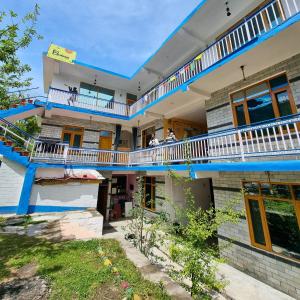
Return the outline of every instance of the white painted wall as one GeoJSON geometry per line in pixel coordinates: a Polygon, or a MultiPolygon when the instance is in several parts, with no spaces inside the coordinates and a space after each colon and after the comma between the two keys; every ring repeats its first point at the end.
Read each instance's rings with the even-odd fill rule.
{"type": "MultiPolygon", "coordinates": [[[[169,201],[174,203],[176,207],[182,207],[182,208],[186,207],[186,203],[184,193],[184,187],[190,187],[191,191],[194,196],[195,206],[200,207],[204,209],[208,208],[211,202],[210,185],[208,178],[201,179],[197,179],[185,185],[181,184],[177,184],[170,176],[165,176],[165,191],[166,197],[169,201]]],[[[173,219],[174,215],[174,210],[171,204],[166,201],[165,204],[160,209],[168,212],[173,219]]]]}
{"type": "Polygon", "coordinates": [[[76,182],[70,182],[70,183],[50,185],[44,185],[34,184],[33,187],[30,199],[30,205],[52,206],[75,207],[79,207],[96,208],[97,203],[98,191],[99,183],[89,183],[91,184],[76,182]]]}
{"type": "MultiPolygon", "coordinates": [[[[69,75],[58,74],[54,74],[53,77],[52,84],[51,82],[51,87],[63,90],[68,91],[68,87],[65,86],[65,84],[73,87],[77,87],[78,91],[80,90],[80,82],[84,82],[90,84],[94,84],[90,82],[86,82],[86,80],[82,80],[79,78],[73,77],[69,75]]],[[[115,91],[115,97],[114,97],[116,102],[126,103],[127,93],[126,91],[118,89],[119,88],[109,87],[104,85],[98,84],[100,86],[106,88],[111,89],[115,91]]]]}
{"type": "Polygon", "coordinates": [[[23,185],[26,170],[25,167],[4,158],[3,157],[2,162],[0,169],[0,206],[18,206],[20,196],[23,185]]]}

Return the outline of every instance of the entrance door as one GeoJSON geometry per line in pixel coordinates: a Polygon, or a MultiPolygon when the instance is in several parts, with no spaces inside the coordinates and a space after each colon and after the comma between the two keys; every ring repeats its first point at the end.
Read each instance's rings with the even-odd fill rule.
{"type": "Polygon", "coordinates": [[[98,195],[97,206],[97,210],[103,217],[105,222],[106,218],[107,206],[108,188],[108,179],[106,179],[101,183],[99,184],[98,195]]]}
{"type": "Polygon", "coordinates": [[[84,128],[78,127],[65,126],[62,133],[62,141],[69,144],[69,146],[78,148],[81,147],[83,138],[84,128]]]}
{"type": "Polygon", "coordinates": [[[112,133],[109,131],[100,131],[99,144],[99,149],[110,150],[112,149],[112,133]]]}

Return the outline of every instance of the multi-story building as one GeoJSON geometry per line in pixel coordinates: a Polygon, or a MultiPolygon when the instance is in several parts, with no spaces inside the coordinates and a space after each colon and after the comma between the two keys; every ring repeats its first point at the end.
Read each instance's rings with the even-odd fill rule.
{"type": "Polygon", "coordinates": [[[92,66],[77,60],[67,63],[43,55],[44,75],[44,88],[49,97],[0,112],[3,141],[0,146],[3,157],[0,172],[0,212],[19,213],[43,212],[95,208],[106,218],[119,216],[130,201],[136,186],[136,177],[144,176],[146,206],[151,213],[170,209],[166,197],[182,206],[183,188],[176,186],[168,174],[170,169],[185,176],[192,176],[194,181],[190,184],[198,205],[205,208],[212,204],[218,208],[231,199],[239,199],[239,208],[247,213],[238,225],[226,225],[218,232],[219,244],[233,239],[233,246],[221,251],[231,264],[295,298],[300,299],[300,126],[300,12],[300,0],[230,0],[229,11],[226,11],[223,1],[209,0],[202,2],[168,38],[156,52],[130,77],[92,66]],[[31,115],[41,115],[41,134],[37,137],[31,137],[9,123],[31,115]],[[178,141],[174,143],[164,143],[168,128],[173,128],[178,141]],[[20,155],[11,148],[11,141],[21,141],[24,149],[14,149],[29,157],[20,155]],[[149,140],[154,132],[160,143],[159,147],[149,148],[149,140]],[[103,177],[93,176],[89,170],[98,170],[103,177]],[[82,170],[79,176],[75,169],[82,170]]]}

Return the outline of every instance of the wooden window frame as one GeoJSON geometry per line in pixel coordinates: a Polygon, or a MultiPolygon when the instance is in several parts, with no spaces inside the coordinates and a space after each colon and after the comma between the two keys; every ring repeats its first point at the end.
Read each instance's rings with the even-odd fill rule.
{"type": "Polygon", "coordinates": [[[269,229],[267,222],[265,207],[264,203],[264,199],[267,196],[262,195],[261,190],[261,184],[282,185],[288,186],[291,194],[291,199],[282,198],[276,197],[269,196],[268,199],[272,199],[274,201],[282,201],[291,203],[294,207],[296,217],[300,231],[300,200],[296,199],[294,190],[292,186],[300,186],[300,183],[277,182],[263,181],[250,181],[246,180],[241,182],[244,189],[244,183],[257,183],[259,187],[259,194],[255,195],[245,194],[244,192],[244,197],[246,212],[246,217],[248,225],[251,244],[253,246],[273,253],[276,255],[284,257],[293,260],[299,261],[299,259],[283,255],[273,251],[269,229]],[[265,241],[265,245],[260,244],[255,241],[252,218],[251,217],[251,213],[250,209],[249,200],[254,200],[258,202],[259,206],[259,212],[260,212],[263,231],[265,241]]]}
{"type": "Polygon", "coordinates": [[[61,139],[63,143],[64,134],[71,134],[71,137],[69,146],[72,147],[73,147],[74,137],[75,134],[81,136],[80,143],[80,147],[82,147],[84,132],[84,128],[82,127],[67,125],[65,126],[64,126],[62,131],[61,138],[61,139]],[[78,131],[74,130],[70,130],[70,128],[78,128],[78,131]]]}
{"type": "Polygon", "coordinates": [[[238,124],[237,114],[236,111],[236,107],[243,105],[244,114],[246,123],[245,125],[250,125],[256,123],[251,123],[250,118],[248,107],[248,102],[254,97],[246,98],[246,91],[249,89],[267,82],[269,93],[267,93],[271,96],[272,102],[272,106],[275,118],[281,117],[279,111],[279,107],[276,98],[276,94],[286,91],[287,92],[292,113],[293,114],[297,113],[297,108],[293,97],[288,79],[287,80],[287,85],[283,87],[273,90],[271,89],[270,82],[271,80],[284,75],[287,77],[286,73],[281,73],[267,79],[262,80],[252,85],[248,86],[243,89],[233,92],[229,94],[231,102],[232,111],[234,124],[235,127],[242,126],[238,124]],[[244,96],[244,99],[238,102],[234,103],[233,100],[233,95],[239,92],[243,92],[244,96]]]}
{"type": "Polygon", "coordinates": [[[156,178],[152,176],[144,176],[143,179],[144,190],[143,207],[148,210],[155,212],[156,210],[155,200],[156,192],[156,178]],[[151,208],[147,207],[146,204],[146,185],[149,185],[149,183],[146,183],[146,178],[151,178],[151,184],[150,182],[151,189],[151,193],[150,197],[151,201],[151,208]]]}

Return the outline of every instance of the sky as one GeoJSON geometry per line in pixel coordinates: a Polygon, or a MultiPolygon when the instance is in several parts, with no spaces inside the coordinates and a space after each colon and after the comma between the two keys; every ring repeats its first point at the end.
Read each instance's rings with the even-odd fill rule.
{"type": "Polygon", "coordinates": [[[40,4],[40,13],[37,26],[38,33],[43,36],[43,40],[35,41],[25,50],[19,53],[21,59],[32,67],[30,76],[34,78],[31,86],[40,88],[33,92],[35,95],[43,93],[42,62],[42,53],[47,51],[48,47],[52,43],[77,51],[77,60],[129,76],[153,54],[178,25],[185,19],[200,2],[200,0],[100,0],[70,0],[66,1],[58,0],[0,0],[0,11],[12,10],[22,16],[33,9],[35,3],[40,4]]]}

